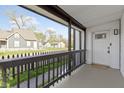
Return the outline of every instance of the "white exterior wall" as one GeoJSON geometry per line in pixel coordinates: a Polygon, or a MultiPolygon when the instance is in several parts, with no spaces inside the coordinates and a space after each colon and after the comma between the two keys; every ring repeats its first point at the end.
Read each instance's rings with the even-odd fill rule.
{"type": "Polygon", "coordinates": [[[86,40],[87,46],[86,44],[87,48],[87,53],[86,58],[87,56],[87,62],[85,63],[90,64],[92,64],[92,58],[93,60],[92,55],[92,33],[98,31],[110,31],[110,36],[112,45],[111,50],[112,51],[110,51],[112,55],[110,56],[111,58],[110,57],[111,61],[110,59],[111,63],[110,61],[110,67],[114,68],[119,69],[119,35],[115,35],[113,34],[114,30],[115,29],[119,29],[119,20],[115,21],[109,23],[106,23],[102,25],[96,26],[89,28],[87,28],[86,37],[87,42],[86,40]]]}
{"type": "Polygon", "coordinates": [[[124,77],[124,12],[121,19],[121,72],[124,77]]]}

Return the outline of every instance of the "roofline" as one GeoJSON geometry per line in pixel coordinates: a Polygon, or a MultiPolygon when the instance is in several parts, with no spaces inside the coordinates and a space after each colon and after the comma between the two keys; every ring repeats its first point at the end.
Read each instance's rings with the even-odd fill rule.
{"type": "Polygon", "coordinates": [[[25,39],[22,35],[17,32],[15,32],[13,33],[7,37],[7,39],[14,35],[16,33],[18,33],[24,40],[33,41],[39,41],[37,40],[31,40],[25,39]]]}

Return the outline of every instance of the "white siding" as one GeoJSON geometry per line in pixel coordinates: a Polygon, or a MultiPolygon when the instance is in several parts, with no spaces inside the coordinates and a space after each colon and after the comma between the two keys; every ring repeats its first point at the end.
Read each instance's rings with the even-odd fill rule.
{"type": "Polygon", "coordinates": [[[121,19],[121,72],[124,77],[124,12],[121,19]]]}

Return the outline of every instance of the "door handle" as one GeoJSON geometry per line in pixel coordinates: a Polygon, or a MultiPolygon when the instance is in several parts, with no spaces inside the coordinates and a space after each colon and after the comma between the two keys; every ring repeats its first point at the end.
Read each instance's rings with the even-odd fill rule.
{"type": "Polygon", "coordinates": [[[107,53],[110,54],[110,51],[108,49],[107,53]]]}

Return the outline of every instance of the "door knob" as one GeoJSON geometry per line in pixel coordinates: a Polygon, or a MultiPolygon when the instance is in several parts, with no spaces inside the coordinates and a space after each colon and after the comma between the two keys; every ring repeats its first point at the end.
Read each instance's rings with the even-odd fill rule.
{"type": "Polygon", "coordinates": [[[110,51],[109,50],[106,52],[110,54],[110,51]]]}

